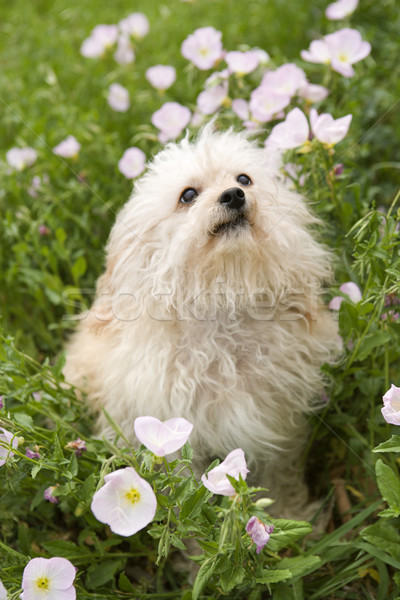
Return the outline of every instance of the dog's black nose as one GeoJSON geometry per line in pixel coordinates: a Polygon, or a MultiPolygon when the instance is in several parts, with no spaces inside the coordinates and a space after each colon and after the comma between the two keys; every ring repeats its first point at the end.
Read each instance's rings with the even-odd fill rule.
{"type": "Polygon", "coordinates": [[[221,193],[218,199],[219,203],[227,207],[232,209],[237,210],[241,209],[245,203],[246,199],[244,191],[240,188],[236,187],[234,188],[230,188],[221,193]]]}

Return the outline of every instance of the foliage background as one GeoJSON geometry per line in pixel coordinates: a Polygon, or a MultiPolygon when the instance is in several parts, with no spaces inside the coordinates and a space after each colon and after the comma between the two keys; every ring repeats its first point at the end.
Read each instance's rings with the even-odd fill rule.
{"type": "MultiPolygon", "coordinates": [[[[45,460],[33,479],[29,462],[22,456],[1,472],[1,511],[0,578],[18,591],[25,556],[67,555],[81,570],[78,598],[191,597],[191,587],[184,575],[177,575],[164,557],[161,569],[152,568],[158,550],[145,535],[129,542],[108,538],[87,509],[102,466],[115,450],[90,437],[90,421],[73,393],[60,388],[61,361],[53,370],[45,361],[54,363],[72,323],[62,318],[90,305],[94,282],[102,270],[104,245],[116,214],[130,193],[131,185],[116,169],[125,148],[138,144],[149,158],[160,148],[149,117],[164,101],[173,100],[192,107],[207,75],[194,71],[180,53],[180,44],[195,28],[211,25],[223,32],[224,47],[232,50],[244,45],[263,47],[277,64],[299,60],[299,53],[310,41],[340,27],[324,18],[325,1],[204,0],[100,3],[57,0],[14,1],[0,6],[0,97],[1,119],[0,160],[0,206],[1,250],[0,289],[3,338],[1,390],[7,404],[0,424],[24,437],[27,445],[40,444],[45,460]],[[121,67],[111,57],[90,61],[79,55],[80,44],[97,23],[115,23],[133,11],[142,11],[150,18],[150,34],[138,44],[135,64],[121,67]],[[177,83],[161,98],[144,79],[145,69],[157,63],[173,64],[178,71],[177,83]],[[32,145],[40,155],[33,168],[11,174],[4,157],[9,147],[32,145]],[[107,88],[116,81],[129,89],[133,105],[127,113],[114,113],[106,103],[107,88]],[[70,162],[53,155],[51,148],[71,133],[83,144],[78,161],[70,162]],[[87,440],[88,451],[79,462],[64,450],[65,443],[79,435],[87,440]],[[44,488],[61,481],[64,498],[57,508],[41,500],[44,488]],[[34,175],[46,176],[35,198],[27,193],[34,175]],[[44,391],[41,408],[31,394],[44,391]],[[96,592],[100,572],[110,575],[96,592]],[[39,235],[38,225],[48,226],[49,235],[39,235]],[[132,566],[135,556],[140,565],[139,575],[132,566]],[[14,336],[17,351],[7,336],[14,336]],[[131,566],[123,577],[126,560],[131,566]]],[[[343,304],[340,313],[340,332],[347,345],[342,362],[326,371],[333,377],[326,409],[314,418],[313,433],[306,457],[310,481],[316,496],[332,497],[332,479],[342,479],[350,501],[349,522],[334,511],[330,533],[319,542],[288,543],[286,556],[319,556],[321,561],[290,583],[278,583],[269,588],[274,598],[394,598],[399,594],[392,577],[400,565],[397,500],[387,498],[386,474],[376,480],[374,446],[394,433],[380,415],[381,397],[391,382],[399,386],[400,324],[381,320],[388,294],[399,294],[397,203],[387,221],[375,208],[391,206],[400,185],[400,73],[398,36],[400,16],[395,0],[363,1],[350,21],[372,45],[372,55],[356,67],[357,76],[349,81],[334,74],[324,83],[321,67],[299,63],[314,82],[327,84],[333,92],[322,106],[336,117],[353,113],[351,132],[332,157],[321,152],[297,158],[317,185],[306,184],[302,190],[326,223],[325,237],[337,255],[337,283],[354,279],[365,293],[361,305],[343,304]],[[380,490],[394,513],[380,518],[375,515],[380,490]],[[344,164],[344,175],[332,182],[326,176],[336,161],[344,164]],[[369,524],[376,528],[360,537],[360,527],[369,524]]],[[[214,577],[207,597],[268,597],[268,585],[224,591],[214,577]]],[[[398,482],[396,455],[386,452],[382,456],[398,482]]],[[[124,464],[120,454],[114,465],[124,464]]]]}

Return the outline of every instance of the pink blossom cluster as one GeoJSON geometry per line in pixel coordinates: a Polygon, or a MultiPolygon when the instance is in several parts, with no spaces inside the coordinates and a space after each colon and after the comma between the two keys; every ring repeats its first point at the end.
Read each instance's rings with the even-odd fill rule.
{"type": "Polygon", "coordinates": [[[133,46],[133,41],[137,41],[146,36],[149,31],[149,21],[143,13],[137,12],[129,15],[117,24],[101,24],[96,26],[92,31],[89,37],[84,40],[81,46],[80,51],[84,57],[93,59],[102,57],[109,51],[115,49],[114,54],[114,59],[120,64],[129,64],[135,61],[135,54],[133,46]]]}

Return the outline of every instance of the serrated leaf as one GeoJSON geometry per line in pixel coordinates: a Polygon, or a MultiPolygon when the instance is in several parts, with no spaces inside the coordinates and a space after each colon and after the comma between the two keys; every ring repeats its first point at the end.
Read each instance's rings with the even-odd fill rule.
{"type": "Polygon", "coordinates": [[[31,470],[31,475],[32,479],[35,479],[39,471],[42,469],[43,465],[44,464],[41,463],[34,465],[31,470]]]}
{"type": "Polygon", "coordinates": [[[377,481],[379,489],[383,498],[388,504],[391,509],[400,512],[400,480],[398,475],[387,465],[380,459],[376,462],[376,469],[377,481]]]}
{"type": "Polygon", "coordinates": [[[182,458],[185,460],[192,461],[193,457],[193,449],[189,443],[190,442],[186,442],[184,446],[182,448],[182,458]]]}

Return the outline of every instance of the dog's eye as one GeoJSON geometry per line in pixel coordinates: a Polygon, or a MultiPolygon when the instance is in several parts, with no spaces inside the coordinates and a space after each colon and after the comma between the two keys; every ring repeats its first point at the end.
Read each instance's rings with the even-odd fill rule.
{"type": "Polygon", "coordinates": [[[245,174],[240,174],[237,178],[237,182],[241,183],[242,185],[247,186],[251,184],[252,182],[250,178],[245,174]]]}
{"type": "Polygon", "coordinates": [[[186,204],[193,202],[198,195],[197,191],[193,188],[186,188],[182,193],[180,197],[180,202],[186,204]]]}

